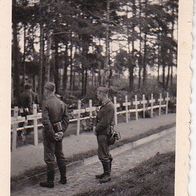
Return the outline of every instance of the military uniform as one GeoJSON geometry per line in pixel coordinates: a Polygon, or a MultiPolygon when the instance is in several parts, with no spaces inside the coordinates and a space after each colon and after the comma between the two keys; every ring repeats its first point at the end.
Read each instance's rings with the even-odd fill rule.
{"type": "MultiPolygon", "coordinates": [[[[62,149],[62,140],[58,141],[55,140],[55,133],[59,131],[55,125],[55,124],[60,122],[62,126],[62,130],[60,131],[64,132],[67,128],[68,124],[68,118],[66,106],[62,101],[53,94],[52,94],[45,100],[43,104],[42,115],[42,120],[44,127],[43,131],[44,157],[45,162],[47,165],[47,171],[48,181],[54,181],[54,176],[55,156],[56,158],[58,167],[61,175],[61,179],[60,182],[64,184],[66,183],[66,162],[62,149]]],[[[43,184],[40,183],[41,187],[43,184]]]]}
{"type": "MultiPolygon", "coordinates": [[[[20,115],[26,118],[26,121],[24,122],[19,123],[19,127],[24,127],[27,123],[27,115],[29,115],[33,113],[33,108],[34,98],[32,94],[31,87],[30,83],[25,85],[25,90],[21,93],[20,98],[19,104],[20,110],[20,115]]],[[[26,139],[26,135],[30,134],[29,133],[29,131],[25,129],[18,131],[17,133],[20,139],[21,139],[24,143],[26,139]]]]}
{"type": "Polygon", "coordinates": [[[97,115],[97,120],[95,132],[96,132],[98,145],[98,157],[100,160],[103,166],[104,172],[102,175],[97,175],[96,178],[100,179],[104,177],[105,174],[110,175],[111,169],[112,156],[111,155],[109,152],[109,146],[107,138],[110,130],[110,126],[114,125],[114,106],[110,99],[107,99],[102,105],[97,115]]]}

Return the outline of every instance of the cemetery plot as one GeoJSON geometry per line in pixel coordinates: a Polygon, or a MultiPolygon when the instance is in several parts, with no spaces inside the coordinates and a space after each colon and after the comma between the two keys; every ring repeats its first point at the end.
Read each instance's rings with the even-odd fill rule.
{"type": "MultiPolygon", "coordinates": [[[[133,100],[129,100],[126,95],[123,103],[119,103],[116,97],[113,98],[114,107],[115,111],[114,118],[115,126],[120,122],[128,122],[131,120],[137,120],[141,117],[144,118],[149,117],[153,118],[156,115],[155,110],[158,112],[158,115],[164,114],[168,114],[168,109],[170,98],[168,92],[164,100],[161,93],[157,101],[155,99],[152,93],[149,100],[147,100],[145,95],[143,95],[141,100],[139,100],[137,95],[135,95],[133,100]],[[165,111],[164,113],[162,112],[163,108],[165,111]]],[[[33,105],[33,114],[22,118],[19,114],[19,108],[15,107],[12,111],[13,115],[11,124],[12,126],[12,150],[16,149],[18,138],[18,134],[21,133],[21,134],[26,133],[23,135],[33,132],[33,144],[38,146],[40,135],[39,131],[43,126],[41,120],[42,116],[40,112],[37,111],[37,105],[33,105]],[[18,126],[22,124],[22,126],[18,126]]],[[[95,118],[99,107],[93,106],[92,100],[89,100],[89,104],[84,108],[81,103],[81,100],[78,100],[78,104],[77,109],[74,109],[70,114],[70,124],[67,131],[66,135],[70,135],[68,133],[70,130],[70,134],[74,134],[79,135],[83,131],[93,131],[93,125],[95,122],[95,118]]]]}

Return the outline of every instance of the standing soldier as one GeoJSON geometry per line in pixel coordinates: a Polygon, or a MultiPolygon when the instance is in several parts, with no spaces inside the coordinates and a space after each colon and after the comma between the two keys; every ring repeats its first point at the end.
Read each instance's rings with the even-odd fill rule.
{"type": "Polygon", "coordinates": [[[42,119],[44,127],[43,132],[44,155],[44,159],[47,166],[47,180],[46,182],[42,182],[41,181],[40,186],[45,187],[52,188],[54,187],[55,165],[55,156],[56,158],[58,167],[60,172],[61,178],[59,182],[59,183],[64,184],[68,183],[67,182],[66,173],[66,162],[62,149],[62,141],[64,133],[67,128],[68,124],[68,117],[67,113],[66,106],[60,99],[55,96],[55,84],[51,82],[46,83],[46,84],[44,88],[44,92],[45,100],[43,103],[42,115],[42,119]]]}
{"type": "Polygon", "coordinates": [[[20,102],[19,104],[22,109],[23,109],[22,114],[24,116],[26,116],[32,113],[33,111],[33,101],[34,101],[33,99],[32,88],[31,84],[25,84],[24,91],[21,93],[20,98],[20,102]]]}
{"type": "Polygon", "coordinates": [[[110,131],[110,127],[115,124],[114,123],[114,106],[110,99],[108,97],[108,91],[109,89],[105,87],[99,87],[97,90],[97,97],[100,102],[101,102],[101,106],[99,111],[97,115],[97,120],[96,124],[95,133],[97,137],[98,147],[98,157],[102,164],[104,173],[100,175],[96,175],[96,179],[100,179],[100,183],[104,183],[110,181],[111,179],[110,175],[111,171],[112,156],[109,152],[108,135],[110,131]]]}
{"type": "MultiPolygon", "coordinates": [[[[19,104],[21,116],[24,116],[26,120],[24,123],[20,123],[19,126],[24,127],[28,124],[27,117],[27,115],[29,115],[33,113],[33,104],[36,103],[36,104],[38,103],[36,97],[36,92],[35,94],[32,90],[32,85],[30,83],[26,83],[24,87],[25,88],[23,92],[21,93],[20,98],[19,104]]],[[[25,128],[23,131],[19,131],[18,134],[19,136],[22,140],[24,143],[26,140],[26,135],[30,134],[29,133],[25,128]]]]}

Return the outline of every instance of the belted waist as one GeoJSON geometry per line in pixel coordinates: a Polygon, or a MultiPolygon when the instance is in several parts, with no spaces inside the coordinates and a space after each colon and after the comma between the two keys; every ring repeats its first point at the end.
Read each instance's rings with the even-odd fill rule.
{"type": "Polygon", "coordinates": [[[53,123],[53,127],[55,132],[61,132],[63,130],[62,126],[62,122],[60,120],[59,122],[53,123]]]}

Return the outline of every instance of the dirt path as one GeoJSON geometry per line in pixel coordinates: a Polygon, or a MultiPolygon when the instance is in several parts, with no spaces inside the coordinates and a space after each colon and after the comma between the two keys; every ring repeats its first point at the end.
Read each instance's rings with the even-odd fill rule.
{"type": "MultiPolygon", "coordinates": [[[[41,188],[38,184],[33,186],[26,187],[22,190],[14,192],[10,195],[15,196],[38,196],[36,195],[45,196],[65,196],[63,195],[69,196],[83,192],[99,189],[103,189],[108,186],[112,186],[119,177],[125,172],[132,168],[136,167],[140,163],[152,157],[157,153],[164,153],[176,150],[175,149],[175,128],[168,129],[169,134],[150,143],[148,143],[131,151],[129,150],[126,151],[117,156],[114,157],[112,173],[112,181],[107,184],[99,184],[98,182],[94,177],[95,174],[102,172],[101,168],[101,164],[98,162],[92,164],[86,165],[79,167],[72,171],[68,171],[68,185],[60,185],[56,183],[54,189],[41,188]]],[[[59,177],[57,174],[56,178],[56,182],[58,182],[59,177]]]]}
{"type": "Polygon", "coordinates": [[[112,183],[108,186],[103,188],[98,188],[74,195],[75,196],[87,196],[91,195],[96,196],[149,196],[174,196],[175,169],[175,152],[171,152],[167,153],[161,154],[158,153],[153,157],[143,162],[136,167],[127,171],[115,180],[113,184],[112,183]]]}

